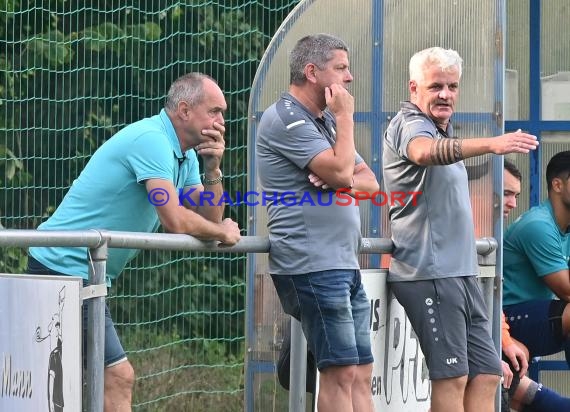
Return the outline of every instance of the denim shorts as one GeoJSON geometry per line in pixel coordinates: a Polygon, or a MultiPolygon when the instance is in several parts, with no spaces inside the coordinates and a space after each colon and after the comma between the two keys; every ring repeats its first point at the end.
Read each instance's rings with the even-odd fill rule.
{"type": "MultiPolygon", "coordinates": [[[[108,306],[109,305],[105,304],[105,334],[104,361],[106,367],[112,366],[127,359],[125,352],[121,344],[113,323],[108,306]]],[[[28,265],[26,273],[36,275],[67,276],[50,269],[32,257],[28,255],[28,265]]],[[[88,320],[88,304],[83,304],[83,334],[84,368],[86,359],[87,341],[86,337],[88,320]]],[[[84,279],[84,287],[88,281],[84,279]]]]}
{"type": "Polygon", "coordinates": [[[271,275],[284,312],[300,320],[310,350],[314,354],[319,370],[332,366],[369,364],[373,362],[370,334],[370,304],[363,288],[359,270],[329,270],[297,275],[271,275]]]}

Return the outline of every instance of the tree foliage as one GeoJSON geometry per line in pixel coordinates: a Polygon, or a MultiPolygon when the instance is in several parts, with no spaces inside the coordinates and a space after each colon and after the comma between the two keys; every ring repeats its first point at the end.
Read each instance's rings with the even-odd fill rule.
{"type": "MultiPolygon", "coordinates": [[[[53,212],[94,151],[122,127],[137,120],[156,114],[162,107],[167,89],[174,79],[187,72],[198,71],[209,74],[217,79],[227,98],[226,134],[229,148],[223,162],[226,190],[232,193],[246,186],[246,133],[249,92],[256,68],[273,33],[297,1],[258,0],[254,2],[193,0],[174,2],[164,0],[119,2],[107,0],[88,2],[80,0],[0,0],[0,39],[4,46],[0,50],[0,161],[3,172],[0,176],[0,220],[5,228],[34,228],[53,212]]],[[[243,321],[245,260],[187,256],[173,262],[167,252],[149,252],[142,255],[118,284],[114,303],[117,313],[136,318],[138,322],[151,321],[149,313],[162,312],[170,322],[160,321],[163,328],[174,328],[188,334],[216,334],[216,327],[205,323],[225,322],[216,305],[234,308],[243,321]],[[185,295],[185,287],[178,287],[169,298],[181,303],[175,313],[191,313],[196,304],[212,307],[212,316],[205,322],[167,316],[162,293],[161,275],[165,271],[174,284],[183,285],[189,282],[203,282],[206,294],[220,282],[229,285],[215,300],[185,295]],[[129,298],[140,285],[139,271],[144,278],[145,289],[156,294],[143,305],[137,305],[129,298]],[[151,262],[167,269],[161,270],[151,264],[139,270],[139,265],[151,262]]],[[[25,270],[25,253],[18,249],[0,249],[0,270],[14,272],[25,270]]],[[[247,225],[245,208],[230,210],[243,228],[247,225]]],[[[233,334],[243,334],[243,322],[232,321],[233,334]]]]}

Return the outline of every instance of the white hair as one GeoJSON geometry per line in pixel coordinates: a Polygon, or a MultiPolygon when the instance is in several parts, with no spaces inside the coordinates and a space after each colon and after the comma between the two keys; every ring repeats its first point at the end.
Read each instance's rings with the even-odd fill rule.
{"type": "Polygon", "coordinates": [[[460,78],[462,73],[462,59],[456,51],[451,49],[444,49],[440,47],[432,47],[420,51],[416,53],[411,57],[409,65],[410,79],[420,83],[424,80],[424,70],[428,67],[434,65],[438,66],[443,72],[457,68],[460,78]]]}

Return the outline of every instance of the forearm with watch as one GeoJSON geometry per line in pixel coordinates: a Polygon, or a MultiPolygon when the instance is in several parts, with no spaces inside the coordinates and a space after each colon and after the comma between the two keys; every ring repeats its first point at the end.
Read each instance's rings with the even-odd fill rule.
{"type": "Polygon", "coordinates": [[[204,188],[197,211],[200,215],[209,220],[215,222],[221,222],[223,215],[225,203],[222,201],[223,189],[223,176],[222,171],[218,168],[211,170],[205,170],[201,176],[202,184],[204,188]]]}

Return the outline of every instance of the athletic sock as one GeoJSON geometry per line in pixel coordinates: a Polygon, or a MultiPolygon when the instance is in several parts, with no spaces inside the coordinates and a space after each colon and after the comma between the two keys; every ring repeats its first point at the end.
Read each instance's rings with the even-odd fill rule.
{"type": "Polygon", "coordinates": [[[570,411],[570,398],[563,397],[556,392],[539,384],[539,387],[532,402],[523,408],[523,412],[553,412],[570,411]]]}

